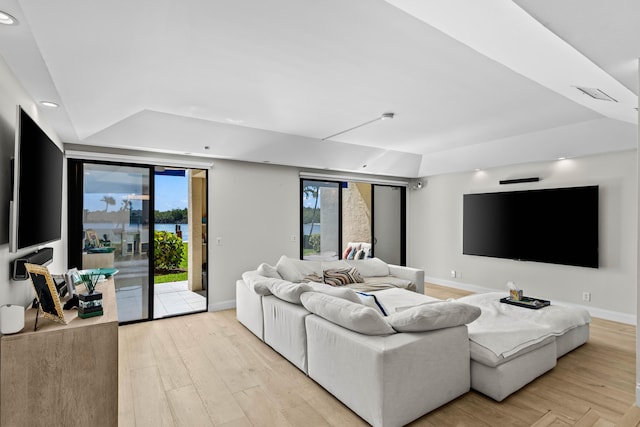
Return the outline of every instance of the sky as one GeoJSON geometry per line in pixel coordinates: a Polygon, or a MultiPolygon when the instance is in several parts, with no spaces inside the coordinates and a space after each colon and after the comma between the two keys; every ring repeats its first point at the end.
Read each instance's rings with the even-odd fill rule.
{"type": "MultiPolygon", "coordinates": [[[[155,183],[156,189],[155,210],[164,211],[175,209],[184,209],[188,207],[188,180],[186,176],[182,177],[157,175],[155,183]]],[[[104,210],[108,206],[102,200],[106,195],[115,198],[116,204],[108,207],[108,211],[118,211],[122,206],[122,200],[128,195],[120,193],[101,194],[95,193],[90,193],[84,195],[84,199],[85,208],[91,211],[104,210]]],[[[132,209],[141,209],[141,202],[133,200],[132,205],[132,209]]]]}
{"type": "Polygon", "coordinates": [[[160,211],[165,211],[175,209],[184,209],[188,207],[188,179],[186,176],[182,177],[157,175],[155,183],[156,189],[155,210],[160,211]]]}

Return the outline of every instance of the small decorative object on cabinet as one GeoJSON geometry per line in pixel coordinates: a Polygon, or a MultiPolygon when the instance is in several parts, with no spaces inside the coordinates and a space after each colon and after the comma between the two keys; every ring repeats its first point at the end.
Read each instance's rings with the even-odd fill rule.
{"type": "Polygon", "coordinates": [[[62,307],[60,301],[55,283],[47,268],[48,267],[26,263],[25,266],[31,280],[34,290],[37,303],[36,318],[35,316],[34,330],[37,329],[38,314],[42,309],[43,316],[48,319],[59,323],[66,324],[62,307]]]}

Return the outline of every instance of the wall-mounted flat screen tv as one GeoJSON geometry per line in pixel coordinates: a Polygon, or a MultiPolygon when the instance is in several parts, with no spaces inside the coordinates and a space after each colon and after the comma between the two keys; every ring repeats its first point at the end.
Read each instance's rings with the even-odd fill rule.
{"type": "Polygon", "coordinates": [[[22,249],[44,244],[61,238],[63,163],[63,154],[60,149],[22,108],[18,105],[14,158],[12,162],[13,174],[13,189],[10,207],[10,251],[15,252],[22,249]]]}
{"type": "Polygon", "coordinates": [[[596,268],[599,266],[599,186],[580,187],[474,194],[465,194],[463,201],[463,254],[596,268]]]}

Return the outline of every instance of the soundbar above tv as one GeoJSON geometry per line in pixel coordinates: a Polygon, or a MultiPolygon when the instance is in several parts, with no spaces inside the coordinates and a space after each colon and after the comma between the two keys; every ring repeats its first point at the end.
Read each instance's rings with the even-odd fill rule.
{"type": "Polygon", "coordinates": [[[599,268],[599,186],[565,188],[473,194],[465,194],[463,201],[463,254],[595,268],[599,268]]]}

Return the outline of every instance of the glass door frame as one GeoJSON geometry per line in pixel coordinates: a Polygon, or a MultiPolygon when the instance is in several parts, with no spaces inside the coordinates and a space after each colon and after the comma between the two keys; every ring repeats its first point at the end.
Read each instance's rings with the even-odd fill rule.
{"type": "Polygon", "coordinates": [[[154,306],[154,257],[149,254],[153,254],[153,235],[155,220],[155,182],[154,175],[155,165],[141,164],[67,158],[67,173],[68,179],[67,188],[68,192],[67,203],[67,221],[68,225],[67,244],[67,257],[68,263],[67,268],[82,266],[82,236],[84,224],[83,218],[84,200],[84,164],[90,164],[109,165],[145,169],[149,170],[149,241],[150,249],[145,253],[148,258],[147,317],[119,323],[123,325],[153,320],[154,306]]]}

